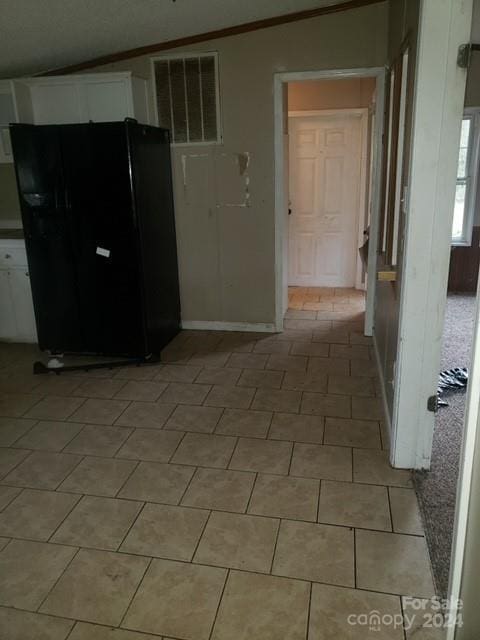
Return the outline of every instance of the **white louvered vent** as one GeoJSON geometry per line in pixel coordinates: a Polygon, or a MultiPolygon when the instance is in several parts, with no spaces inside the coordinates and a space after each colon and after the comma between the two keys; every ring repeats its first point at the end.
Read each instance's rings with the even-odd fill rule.
{"type": "Polygon", "coordinates": [[[172,142],[176,144],[191,144],[216,143],[221,141],[220,128],[217,53],[209,53],[197,55],[184,55],[180,57],[166,57],[152,59],[158,121],[159,126],[170,129],[172,142]]]}

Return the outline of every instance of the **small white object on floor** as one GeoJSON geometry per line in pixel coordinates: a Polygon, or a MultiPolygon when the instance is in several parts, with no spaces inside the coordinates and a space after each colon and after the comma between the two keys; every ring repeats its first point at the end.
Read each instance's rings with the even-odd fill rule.
{"type": "Polygon", "coordinates": [[[59,358],[53,357],[51,358],[50,358],[47,364],[47,368],[52,369],[59,369],[63,367],[64,365],[65,364],[58,359],[59,358]]]}

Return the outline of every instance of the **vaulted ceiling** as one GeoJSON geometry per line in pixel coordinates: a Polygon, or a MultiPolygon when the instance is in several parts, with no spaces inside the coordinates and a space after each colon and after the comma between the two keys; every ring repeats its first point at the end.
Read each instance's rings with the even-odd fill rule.
{"type": "Polygon", "coordinates": [[[5,78],[38,73],[79,63],[102,56],[130,49],[286,14],[331,5],[342,4],[346,0],[0,0],[0,77],[5,78]]]}

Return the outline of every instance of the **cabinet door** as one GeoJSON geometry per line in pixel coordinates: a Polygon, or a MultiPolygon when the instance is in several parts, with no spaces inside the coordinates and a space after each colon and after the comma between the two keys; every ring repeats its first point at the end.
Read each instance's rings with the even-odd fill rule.
{"type": "Polygon", "coordinates": [[[146,82],[144,79],[133,77],[131,79],[131,86],[133,105],[133,116],[140,124],[151,124],[150,119],[150,114],[146,82]]]}
{"type": "Polygon", "coordinates": [[[13,156],[11,147],[11,143],[9,129],[7,125],[0,125],[0,163],[13,163],[13,156]]]}
{"type": "Polygon", "coordinates": [[[82,105],[80,100],[76,81],[59,84],[41,84],[32,88],[32,92],[34,108],[35,124],[60,124],[77,123],[82,120],[82,105]]]}
{"type": "Polygon", "coordinates": [[[17,268],[9,271],[10,289],[16,327],[16,335],[19,340],[32,342],[36,341],[36,329],[29,274],[27,269],[17,268]]]}
{"type": "Polygon", "coordinates": [[[127,82],[123,80],[117,81],[87,82],[82,85],[86,106],[86,120],[96,122],[105,122],[122,121],[127,117],[133,117],[133,114],[127,89],[127,82]]]}
{"type": "Polygon", "coordinates": [[[9,271],[5,270],[0,270],[0,339],[14,339],[16,335],[16,326],[13,302],[10,290],[9,271]]]}
{"type": "Polygon", "coordinates": [[[16,121],[15,111],[13,97],[8,88],[8,91],[4,90],[0,87],[0,162],[2,163],[13,162],[13,157],[11,147],[9,132],[9,124],[16,121]]]}

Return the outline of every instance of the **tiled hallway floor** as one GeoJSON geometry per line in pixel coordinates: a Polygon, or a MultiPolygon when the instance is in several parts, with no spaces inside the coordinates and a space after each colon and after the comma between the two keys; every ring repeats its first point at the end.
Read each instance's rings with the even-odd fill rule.
{"type": "Polygon", "coordinates": [[[8,640],[145,640],[157,637],[186,640],[256,640],[404,639],[415,635],[397,626],[382,626],[379,631],[347,618],[376,611],[383,615],[401,616],[402,596],[431,597],[433,588],[428,557],[409,472],[389,468],[372,346],[362,333],[363,295],[351,290],[293,290],[282,335],[183,331],[164,352],[162,365],[34,377],[30,370],[36,349],[25,345],[0,345],[0,638],[8,640]]]}

